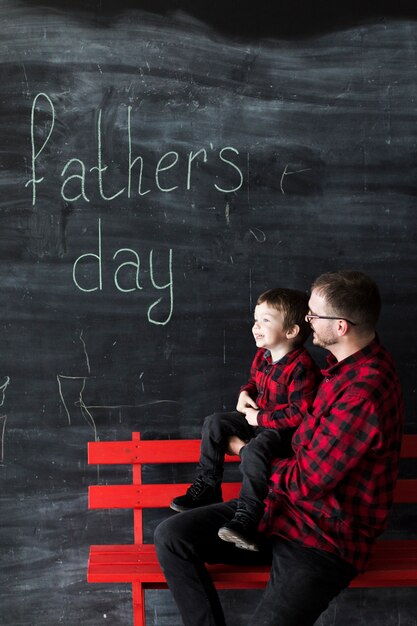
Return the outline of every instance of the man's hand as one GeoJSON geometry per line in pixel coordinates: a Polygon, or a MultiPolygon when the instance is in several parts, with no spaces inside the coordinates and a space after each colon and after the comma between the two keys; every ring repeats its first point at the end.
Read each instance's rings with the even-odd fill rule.
{"type": "Polygon", "coordinates": [[[236,410],[242,413],[246,413],[248,408],[259,409],[256,403],[250,396],[246,390],[243,390],[239,395],[236,410]]]}
{"type": "Polygon", "coordinates": [[[258,426],[257,416],[258,416],[259,409],[248,408],[243,412],[245,413],[245,417],[248,423],[253,426],[258,426]]]}
{"type": "Polygon", "coordinates": [[[228,446],[227,451],[226,449],[227,454],[234,455],[239,455],[241,448],[245,446],[246,445],[244,441],[242,440],[237,436],[230,436],[228,442],[228,446]]]}

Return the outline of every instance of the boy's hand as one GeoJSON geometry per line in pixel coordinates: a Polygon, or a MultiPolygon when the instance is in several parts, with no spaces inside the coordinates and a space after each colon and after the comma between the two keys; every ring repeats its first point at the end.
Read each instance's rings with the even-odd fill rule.
{"type": "Polygon", "coordinates": [[[252,399],[246,390],[243,390],[239,395],[236,410],[242,413],[246,413],[249,408],[258,409],[256,402],[252,399]]]}
{"type": "Polygon", "coordinates": [[[259,411],[259,409],[256,410],[252,408],[247,408],[244,413],[245,413],[245,417],[248,423],[253,426],[258,426],[257,416],[259,411]]]}

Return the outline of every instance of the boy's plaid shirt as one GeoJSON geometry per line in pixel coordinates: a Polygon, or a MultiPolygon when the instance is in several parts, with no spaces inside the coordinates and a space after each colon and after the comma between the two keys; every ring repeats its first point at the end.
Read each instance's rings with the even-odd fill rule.
{"type": "Polygon", "coordinates": [[[269,495],[266,500],[266,507],[260,530],[269,534],[276,534],[310,547],[335,553],[361,571],[366,565],[373,541],[384,530],[393,498],[393,492],[397,476],[403,421],[403,404],[400,385],[392,358],[376,338],[366,348],[338,363],[330,356],[328,369],[323,370],[324,379],[319,388],[313,406],[294,435],[292,443],[295,457],[287,459],[277,459],[273,464],[269,495]]]}
{"type": "Polygon", "coordinates": [[[307,350],[302,346],[292,350],[278,361],[273,364],[270,352],[264,349],[259,349],[255,355],[251,368],[250,379],[247,384],[242,387],[240,391],[246,390],[255,401],[260,409],[257,419],[259,426],[276,429],[299,427],[305,413],[311,406],[314,400],[318,385],[322,378],[318,367],[307,350]]]}

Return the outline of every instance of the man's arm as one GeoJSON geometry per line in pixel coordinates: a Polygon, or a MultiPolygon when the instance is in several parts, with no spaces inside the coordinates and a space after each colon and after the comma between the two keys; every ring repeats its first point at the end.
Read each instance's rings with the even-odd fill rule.
{"type": "Polygon", "coordinates": [[[350,471],[361,462],[362,457],[380,441],[379,421],[374,402],[357,395],[353,392],[345,394],[343,400],[333,406],[329,415],[320,418],[309,415],[301,427],[304,431],[305,443],[295,448],[295,456],[290,459],[279,459],[274,461],[271,479],[273,491],[277,494],[283,493],[295,503],[302,499],[316,500],[339,484],[350,471]],[[309,428],[313,429],[309,438],[309,428]]]}

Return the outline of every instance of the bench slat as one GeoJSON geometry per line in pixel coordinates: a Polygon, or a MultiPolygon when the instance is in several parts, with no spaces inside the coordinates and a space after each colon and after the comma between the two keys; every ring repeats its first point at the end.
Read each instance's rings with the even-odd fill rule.
{"type": "MultiPolygon", "coordinates": [[[[94,566],[114,564],[137,564],[157,564],[155,548],[152,544],[127,544],[129,545],[91,546],[90,558],[94,566]]],[[[382,562],[387,566],[405,569],[410,561],[417,565],[417,540],[380,540],[376,545],[370,565],[370,569],[380,568],[382,562]]]]}
{"type": "MultiPolygon", "coordinates": [[[[189,484],[176,484],[117,485],[102,485],[89,487],[89,508],[93,509],[112,508],[167,508],[173,498],[184,493],[189,484]]],[[[400,479],[397,483],[394,494],[394,502],[399,503],[416,503],[417,497],[417,479],[400,479]]],[[[222,487],[223,497],[226,500],[237,497],[240,491],[241,483],[223,483],[222,487]]]]}
{"type": "MultiPolygon", "coordinates": [[[[172,499],[179,495],[184,494],[190,483],[183,484],[178,483],[174,484],[157,484],[135,485],[111,485],[89,486],[88,495],[89,508],[93,509],[118,508],[164,508],[168,507],[172,499]]],[[[224,500],[235,498],[239,493],[241,487],[241,483],[236,482],[234,483],[223,483],[222,490],[224,500]]]]}
{"type": "Polygon", "coordinates": [[[401,454],[401,458],[417,458],[417,435],[405,434],[402,439],[401,454]]]}
{"type": "MultiPolygon", "coordinates": [[[[139,582],[147,584],[148,588],[166,586],[164,577],[157,560],[154,545],[127,545],[91,546],[88,574],[88,582],[139,582]]],[[[366,572],[358,576],[352,583],[351,587],[368,587],[417,586],[417,540],[381,540],[376,543],[374,552],[366,572]]],[[[270,566],[209,565],[209,569],[217,588],[248,588],[263,587],[268,581],[270,566]]]]}
{"type": "MultiPolygon", "coordinates": [[[[199,461],[200,449],[200,440],[142,440],[138,441],[110,442],[88,442],[88,464],[153,464],[176,463],[196,463],[199,461]]],[[[236,456],[226,455],[225,462],[236,462],[240,458],[236,456]]]]}
{"type": "MultiPolygon", "coordinates": [[[[150,440],[111,442],[88,442],[88,464],[133,464],[186,463],[197,463],[199,459],[200,447],[200,440],[150,440]]],[[[401,458],[417,458],[417,435],[405,435],[402,440],[401,458]]],[[[238,462],[239,457],[226,455],[226,462],[238,462]]]]}
{"type": "Polygon", "coordinates": [[[404,503],[410,504],[417,503],[417,479],[399,479],[396,484],[394,492],[394,502],[399,503],[406,504],[404,503]]]}

